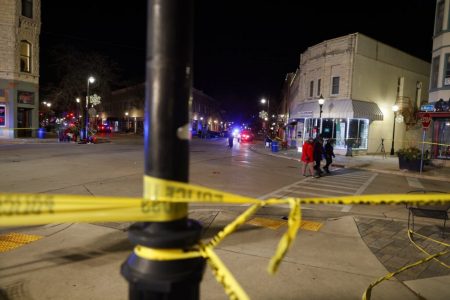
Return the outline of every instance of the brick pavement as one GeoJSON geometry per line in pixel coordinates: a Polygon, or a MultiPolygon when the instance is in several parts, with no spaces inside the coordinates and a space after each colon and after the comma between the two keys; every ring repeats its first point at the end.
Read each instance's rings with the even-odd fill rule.
{"type": "MultiPolygon", "coordinates": [[[[400,221],[385,219],[378,219],[359,217],[355,217],[356,223],[362,238],[369,248],[386,268],[390,272],[394,272],[403,266],[417,261],[426,257],[426,255],[416,248],[410,241],[407,234],[408,225],[406,221],[400,221]]],[[[421,279],[438,276],[450,275],[450,269],[443,266],[436,261],[432,260],[397,275],[396,278],[402,281],[421,279]]],[[[416,222],[415,227],[415,231],[420,234],[445,243],[450,243],[450,234],[448,229],[443,239],[441,233],[442,227],[435,225],[422,225],[416,222]]],[[[445,250],[446,247],[420,237],[416,237],[414,241],[429,253],[433,254],[445,250]]],[[[439,259],[450,266],[450,255],[445,255],[439,259]]]]}

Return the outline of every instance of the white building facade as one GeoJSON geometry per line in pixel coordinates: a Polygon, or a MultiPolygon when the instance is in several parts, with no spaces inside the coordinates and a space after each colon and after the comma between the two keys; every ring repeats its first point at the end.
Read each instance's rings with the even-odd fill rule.
{"type": "Polygon", "coordinates": [[[430,114],[432,121],[430,127],[426,133],[429,141],[431,158],[444,159],[450,159],[450,15],[450,0],[438,0],[436,3],[436,8],[431,66],[429,95],[428,99],[429,103],[421,106],[421,116],[425,113],[430,114]]]}
{"type": "Polygon", "coordinates": [[[290,145],[300,147],[308,137],[314,137],[320,134],[326,139],[335,138],[337,152],[345,152],[350,145],[354,151],[365,153],[374,153],[381,152],[383,143],[385,151],[389,153],[392,147],[395,151],[416,139],[415,135],[408,139],[407,130],[415,129],[417,122],[415,114],[423,99],[426,99],[428,88],[430,64],[401,51],[359,33],[355,33],[325,41],[310,48],[301,54],[300,65],[290,84],[289,93],[289,119],[287,130],[287,138],[290,145]],[[321,96],[325,100],[321,113],[318,100],[321,96]],[[394,105],[398,108],[397,112],[392,111],[394,105]]]}
{"type": "Polygon", "coordinates": [[[40,0],[0,0],[0,115],[0,138],[30,137],[36,135],[36,130],[39,125],[39,39],[41,23],[40,0]]]}

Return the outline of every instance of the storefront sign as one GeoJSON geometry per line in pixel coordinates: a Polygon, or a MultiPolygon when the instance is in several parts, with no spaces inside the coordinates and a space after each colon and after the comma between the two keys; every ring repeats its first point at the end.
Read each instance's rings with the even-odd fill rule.
{"type": "Polygon", "coordinates": [[[422,111],[429,112],[433,112],[435,108],[434,109],[434,104],[423,104],[425,105],[421,105],[420,110],[422,111]]]}
{"type": "Polygon", "coordinates": [[[313,112],[311,111],[301,111],[303,112],[299,112],[299,116],[302,117],[313,117],[313,112]]]}
{"type": "Polygon", "coordinates": [[[6,106],[2,105],[0,105],[0,126],[5,126],[6,122],[6,106]]]}
{"type": "Polygon", "coordinates": [[[422,122],[423,129],[427,129],[428,128],[430,124],[432,119],[430,114],[428,113],[424,113],[422,116],[421,120],[422,122]]]}
{"type": "Polygon", "coordinates": [[[34,93],[30,92],[20,91],[18,91],[18,100],[17,98],[18,103],[23,104],[29,104],[33,105],[34,103],[34,93]]]}

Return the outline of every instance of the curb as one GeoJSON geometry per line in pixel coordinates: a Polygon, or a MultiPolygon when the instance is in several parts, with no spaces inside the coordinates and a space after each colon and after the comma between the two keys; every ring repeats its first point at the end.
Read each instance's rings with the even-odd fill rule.
{"type": "MultiPolygon", "coordinates": [[[[441,176],[421,175],[422,174],[409,173],[401,171],[393,170],[384,170],[371,167],[365,167],[354,165],[353,166],[340,163],[334,163],[333,161],[333,166],[341,168],[352,168],[357,169],[386,174],[390,174],[402,176],[407,177],[411,177],[423,179],[433,180],[446,182],[450,182],[450,178],[441,176]]],[[[257,149],[257,147],[250,147],[251,150],[261,154],[287,159],[299,161],[301,157],[296,158],[281,154],[277,154],[270,151],[266,153],[261,151],[261,149],[257,149]]]]}

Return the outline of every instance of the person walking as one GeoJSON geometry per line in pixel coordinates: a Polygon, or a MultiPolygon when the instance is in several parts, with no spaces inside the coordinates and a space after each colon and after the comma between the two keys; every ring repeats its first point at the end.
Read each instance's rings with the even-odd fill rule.
{"type": "Polygon", "coordinates": [[[323,140],[321,136],[319,136],[314,140],[313,149],[313,155],[315,163],[314,167],[315,171],[316,171],[314,176],[315,178],[319,178],[323,172],[321,169],[321,162],[323,154],[323,140]]]}
{"type": "Polygon", "coordinates": [[[324,148],[326,163],[327,164],[323,167],[325,171],[328,175],[330,172],[329,168],[332,163],[332,158],[335,158],[334,149],[333,145],[334,145],[335,142],[334,139],[329,139],[326,144],[324,148]]]}
{"type": "Polygon", "coordinates": [[[228,132],[228,147],[231,148],[233,147],[233,139],[234,141],[233,131],[230,129],[228,132]]]}
{"type": "Polygon", "coordinates": [[[313,138],[311,137],[303,144],[302,149],[302,153],[301,157],[302,165],[302,171],[301,171],[303,176],[307,177],[306,172],[308,167],[310,174],[310,176],[314,176],[314,170],[313,165],[314,161],[313,152],[313,138]]]}

